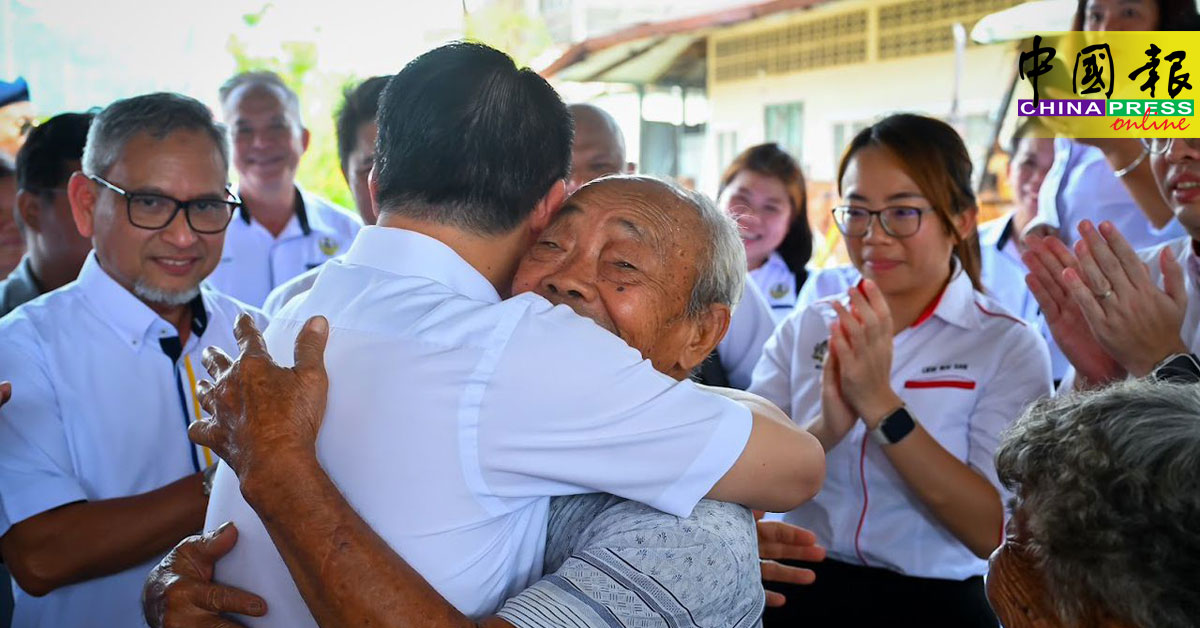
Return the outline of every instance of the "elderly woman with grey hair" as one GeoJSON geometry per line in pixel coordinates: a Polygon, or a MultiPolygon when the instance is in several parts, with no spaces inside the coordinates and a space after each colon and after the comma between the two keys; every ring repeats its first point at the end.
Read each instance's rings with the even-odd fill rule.
{"type": "Polygon", "coordinates": [[[1016,495],[1007,541],[993,556],[988,581],[988,595],[1005,627],[1060,626],[1185,627],[1200,624],[1200,387],[1135,380],[1096,392],[1044,400],[1031,407],[1010,431],[996,456],[1000,480],[1016,495]]]}

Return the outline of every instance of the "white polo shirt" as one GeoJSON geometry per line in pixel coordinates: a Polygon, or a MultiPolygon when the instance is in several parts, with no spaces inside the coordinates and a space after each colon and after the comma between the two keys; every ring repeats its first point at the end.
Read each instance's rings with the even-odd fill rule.
{"type": "MultiPolygon", "coordinates": [[[[1030,402],[1051,393],[1049,359],[1044,342],[1033,328],[1004,311],[993,299],[974,291],[967,274],[958,270],[930,312],[895,337],[891,383],[914,417],[948,452],[980,473],[1004,495],[994,468],[994,454],[1002,433],[1030,402]]],[[[784,516],[784,520],[812,530],[834,560],[892,570],[911,576],[960,580],[985,573],[988,565],[949,533],[909,488],[860,420],[837,446],[827,452],[825,484],[816,498],[784,516]]],[[[790,315],[768,343],[750,390],[776,403],[801,426],[813,421],[820,413],[822,363],[828,348],[829,326],[837,318],[828,298],[790,315]]]]}
{"type": "Polygon", "coordinates": [[[748,275],[741,300],[733,311],[727,332],[716,348],[731,387],[744,390],[749,386],[754,368],[761,357],[764,345],[774,331],[776,323],[771,307],[764,298],[755,282],[748,275]]]}
{"type": "Polygon", "coordinates": [[[274,236],[244,208],[235,214],[225,233],[225,243],[221,261],[207,280],[215,289],[255,307],[261,307],[272,289],[346,251],[362,225],[358,216],[298,187],[296,212],[278,236],[274,236]]]}
{"type": "Polygon", "coordinates": [[[763,265],[749,272],[750,276],[757,285],[772,310],[772,314],[777,323],[785,318],[795,306],[797,297],[796,277],[778,253],[772,253],[763,265]]]}
{"type": "MultiPolygon", "coordinates": [[[[202,289],[202,309],[194,302],[193,332],[174,361],[164,350],[162,339],[179,339],[175,329],[101,269],[94,254],[88,257],[76,281],[28,303],[0,320],[0,376],[13,382],[13,399],[0,410],[0,500],[3,504],[0,534],[6,533],[12,524],[71,502],[123,497],[152,491],[205,467],[213,454],[189,442],[185,428],[200,412],[196,392],[196,379],[207,376],[199,358],[204,346],[215,345],[236,355],[232,326],[244,306],[218,293],[202,289]]],[[[145,577],[161,556],[125,571],[61,588],[37,599],[14,585],[15,607],[14,628],[105,628],[143,625],[140,600],[145,577]]],[[[266,321],[255,312],[260,325],[266,321]]]]}
{"type": "MultiPolygon", "coordinates": [[[[442,242],[411,231],[371,226],[362,231],[344,258],[324,265],[312,289],[286,304],[265,334],[270,351],[277,360],[291,364],[294,338],[303,322],[316,313],[328,316],[332,327],[325,358],[330,379],[329,402],[318,443],[319,461],[357,512],[450,602],[470,617],[483,617],[539,578],[546,536],[549,496],[602,491],[637,501],[685,517],[736,460],[748,439],[752,419],[744,407],[658,373],[640,353],[589,320],[529,292],[503,301],[484,277],[442,242]]],[[[217,580],[263,594],[271,611],[265,618],[244,620],[248,625],[296,628],[315,625],[264,527],[240,495],[236,477],[224,467],[217,473],[206,528],[235,520],[240,533],[237,547],[217,565],[217,580]]]]}

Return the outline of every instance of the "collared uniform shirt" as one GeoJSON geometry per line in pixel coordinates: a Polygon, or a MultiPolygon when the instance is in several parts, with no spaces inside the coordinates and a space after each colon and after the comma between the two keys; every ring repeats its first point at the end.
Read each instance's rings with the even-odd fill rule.
{"type": "Polygon", "coordinates": [[[692,627],[751,628],[760,627],[765,598],[762,584],[755,524],[749,510],[737,505],[703,499],[688,518],[675,517],[638,503],[602,493],[555,498],[551,501],[545,563],[546,576],[505,603],[497,615],[519,628],[625,628],[635,626],[645,628],[692,627]]]}
{"type": "Polygon", "coordinates": [[[980,225],[978,229],[981,251],[981,280],[989,295],[998,301],[1003,307],[1031,325],[1037,330],[1047,344],[1051,360],[1051,371],[1055,382],[1062,379],[1070,365],[1055,342],[1042,314],[1040,307],[1024,280],[1028,270],[1020,256],[1020,252],[1013,238],[1013,216],[1009,215],[980,225]]]}
{"type": "Polygon", "coordinates": [[[33,275],[29,255],[25,254],[20,261],[18,265],[0,284],[0,317],[3,317],[21,305],[38,297],[42,293],[33,275]]]}
{"type": "Polygon", "coordinates": [[[1077,226],[1084,220],[1090,220],[1096,225],[1105,220],[1110,221],[1135,249],[1147,248],[1184,235],[1185,231],[1175,218],[1161,229],[1155,228],[1138,206],[1099,148],[1063,138],[1056,138],[1054,160],[1040,188],[1037,215],[1026,228],[1028,230],[1040,225],[1048,225],[1058,230],[1060,238],[1070,246],[1078,240],[1077,226]]]}
{"type": "Polygon", "coordinates": [[[788,267],[786,263],[778,253],[772,253],[763,265],[749,272],[750,276],[757,285],[772,310],[772,314],[777,324],[789,314],[796,304],[797,294],[796,276],[788,267]]]}
{"type": "MultiPolygon", "coordinates": [[[[329,317],[331,329],[325,360],[330,379],[329,402],[317,446],[319,460],[352,507],[444,597],[468,616],[483,617],[541,577],[549,496],[606,491],[684,517],[738,459],[750,434],[751,416],[745,407],[660,374],[625,342],[564,306],[555,306],[531,292],[502,301],[488,281],[444,243],[420,234],[394,228],[366,227],[343,258],[323,267],[312,289],[283,308],[265,335],[272,356],[290,365],[294,339],[305,320],[318,313],[329,317]]],[[[239,543],[216,567],[217,580],[263,594],[271,611],[265,618],[245,620],[248,625],[296,628],[315,625],[270,537],[241,496],[235,476],[223,466],[216,475],[206,527],[233,520],[239,528],[239,543]]]]}
{"type": "MultiPolygon", "coordinates": [[[[966,272],[956,271],[943,294],[917,323],[895,335],[891,384],[914,417],[943,448],[986,478],[1004,496],[992,459],[1003,431],[1016,419],[1027,405],[1051,392],[1049,361],[1044,341],[1034,329],[1005,311],[996,301],[975,291],[966,272]]],[[[827,477],[821,492],[811,501],[786,514],[783,520],[812,530],[835,560],[896,571],[911,576],[960,580],[985,573],[988,566],[940,524],[899,475],[879,445],[872,440],[860,420],[826,456],[827,477]]],[[[819,301],[787,318],[767,345],[750,390],[779,405],[797,423],[805,426],[820,415],[822,364],[828,349],[829,327],[837,318],[830,299],[819,301]]]]}
{"type": "Polygon", "coordinates": [[[321,268],[318,266],[292,278],[271,290],[264,303],[262,309],[269,316],[274,316],[289,302],[295,297],[310,290],[315,282],[321,268]]]}
{"type": "Polygon", "coordinates": [[[776,323],[771,307],[766,301],[752,278],[747,277],[741,300],[733,311],[727,333],[717,346],[716,350],[729,383],[732,387],[744,390],[749,386],[754,368],[761,356],[764,345],[774,331],[776,323]]]}
{"type": "MultiPolygon", "coordinates": [[[[77,501],[96,501],[147,493],[204,468],[213,455],[188,441],[186,427],[200,412],[195,383],[206,375],[199,358],[204,347],[214,345],[236,355],[233,323],[246,306],[205,288],[193,305],[193,332],[181,347],[176,329],[114,280],[99,265],[94,255],[89,256],[76,281],[26,304],[0,320],[0,374],[13,382],[14,396],[0,411],[0,500],[3,506],[0,534],[6,533],[11,525],[57,507],[77,501]]],[[[140,598],[144,580],[161,555],[124,571],[63,587],[37,599],[14,586],[16,604],[13,628],[105,628],[143,625],[140,598]]],[[[261,325],[266,319],[251,310],[261,325]]]]}
{"type": "Polygon", "coordinates": [[[274,288],[346,251],[363,224],[358,216],[298,187],[296,212],[278,236],[274,236],[244,208],[235,214],[226,231],[222,259],[207,281],[216,289],[238,300],[257,307],[262,307],[268,295],[274,288]]]}

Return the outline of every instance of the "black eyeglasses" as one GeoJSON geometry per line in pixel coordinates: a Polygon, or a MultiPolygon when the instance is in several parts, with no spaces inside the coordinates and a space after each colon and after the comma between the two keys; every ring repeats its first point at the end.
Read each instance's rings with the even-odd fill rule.
{"type": "Polygon", "coordinates": [[[218,199],[204,198],[182,201],[168,196],[150,193],[127,192],[99,176],[88,174],[89,179],[104,186],[125,198],[127,207],[127,213],[130,223],[137,227],[150,230],[156,230],[164,228],[172,222],[179,211],[184,211],[186,222],[194,232],[204,234],[215,234],[224,231],[228,225],[235,211],[243,204],[229,188],[225,190],[231,199],[218,199]]]}
{"type": "Polygon", "coordinates": [[[877,211],[854,206],[843,205],[834,208],[832,212],[837,226],[845,237],[862,237],[866,235],[873,220],[877,217],[884,232],[893,238],[905,238],[916,234],[920,227],[922,216],[929,209],[902,206],[890,207],[877,211]]]}
{"type": "Polygon", "coordinates": [[[1146,150],[1153,154],[1164,154],[1170,150],[1176,140],[1183,141],[1190,148],[1194,150],[1200,149],[1200,138],[1139,138],[1146,150]]]}

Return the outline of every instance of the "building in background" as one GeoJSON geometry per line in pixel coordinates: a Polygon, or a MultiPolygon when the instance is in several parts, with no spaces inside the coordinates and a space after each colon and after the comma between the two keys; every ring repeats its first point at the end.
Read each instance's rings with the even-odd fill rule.
{"type": "Polygon", "coordinates": [[[706,14],[633,26],[578,42],[546,67],[544,73],[557,82],[625,84],[645,114],[652,96],[668,95],[676,115],[664,121],[661,104],[640,122],[635,120],[642,171],[695,182],[702,191],[714,194],[720,170],[741,150],[764,141],[777,141],[799,160],[810,183],[810,220],[818,233],[825,231],[838,158],[853,135],[880,116],[897,111],[921,113],[952,122],[963,135],[980,167],[994,138],[994,119],[1015,71],[1014,44],[978,45],[967,41],[966,33],[984,16],[1020,4],[1020,0],[777,0],[723,8],[706,14]]]}

